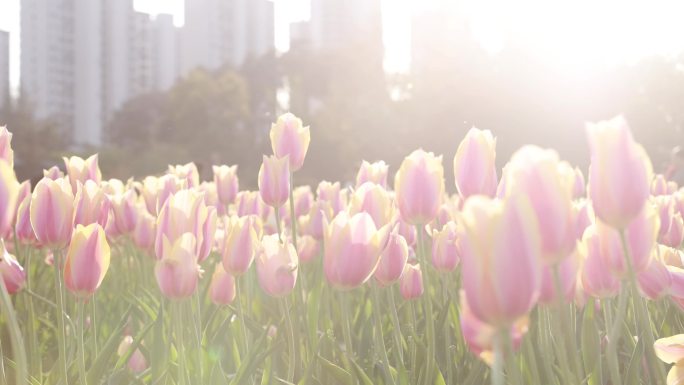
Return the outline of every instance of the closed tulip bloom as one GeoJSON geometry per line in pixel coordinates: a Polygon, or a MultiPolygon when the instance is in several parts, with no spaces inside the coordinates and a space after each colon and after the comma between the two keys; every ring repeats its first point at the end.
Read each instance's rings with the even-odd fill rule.
{"type": "Polygon", "coordinates": [[[214,165],[213,168],[214,180],[219,200],[223,205],[227,205],[233,203],[239,190],[239,180],[237,174],[238,165],[230,166],[224,165],[218,166],[214,165]]]}
{"type": "Polygon", "coordinates": [[[368,213],[374,221],[377,227],[383,226],[391,221],[394,216],[394,212],[392,199],[390,195],[382,186],[370,182],[366,182],[353,193],[349,207],[350,215],[362,212],[368,213]]]}
{"type": "Polygon", "coordinates": [[[264,236],[261,243],[261,248],[256,263],[257,274],[260,286],[269,295],[273,297],[281,297],[290,293],[294,288],[297,280],[298,264],[298,259],[296,251],[293,245],[289,242],[281,243],[278,238],[278,234],[264,236]]]}
{"type": "Polygon", "coordinates": [[[181,179],[177,176],[172,174],[167,174],[158,178],[154,177],[148,177],[144,179],[141,194],[148,210],[153,215],[157,215],[168,198],[178,192],[187,188],[187,180],[181,179]]]}
{"type": "Polygon", "coordinates": [[[313,204],[308,214],[300,217],[300,228],[303,234],[310,235],[317,240],[322,240],[324,235],[324,229],[325,223],[331,220],[334,216],[332,206],[326,201],[315,201],[313,204]]]}
{"type": "Polygon", "coordinates": [[[388,226],[377,229],[370,215],[364,212],[350,216],[343,210],[332,221],[326,228],[324,236],[324,272],[329,283],[335,288],[345,290],[360,286],[367,281],[374,272],[378,264],[381,253],[385,247],[388,239],[388,226]]]}
{"type": "Polygon", "coordinates": [[[654,344],[655,353],[658,358],[667,364],[673,364],[667,376],[667,385],[680,385],[684,379],[684,334],[680,334],[674,336],[658,339],[654,344]]]}
{"type": "Polygon", "coordinates": [[[26,280],[26,274],[22,266],[18,262],[15,257],[8,252],[3,243],[0,243],[0,247],[2,247],[2,256],[0,256],[0,278],[3,280],[9,294],[14,294],[23,288],[26,280]]]}
{"type": "Polygon", "coordinates": [[[581,240],[584,232],[586,228],[592,224],[594,220],[594,216],[592,208],[590,203],[586,200],[581,200],[573,202],[573,208],[575,224],[575,235],[577,240],[581,240]]]}
{"type": "MultiPolygon", "coordinates": [[[[579,268],[580,258],[575,252],[561,261],[558,266],[562,292],[562,299],[567,302],[570,302],[574,299],[576,291],[576,285],[579,268]]],[[[539,303],[547,305],[555,303],[558,299],[558,292],[556,289],[556,285],[554,276],[553,267],[547,265],[542,268],[542,277],[539,303]]]]}
{"type": "Polygon", "coordinates": [[[458,265],[460,261],[460,254],[458,236],[458,226],[453,222],[449,222],[439,230],[433,229],[432,236],[432,264],[438,271],[447,272],[453,271],[458,265]]]}
{"type": "Polygon", "coordinates": [[[667,195],[655,196],[652,201],[657,209],[659,214],[660,222],[661,226],[659,232],[659,237],[663,237],[668,233],[673,216],[675,212],[675,199],[671,196],[667,195]]]}
{"type": "Polygon", "coordinates": [[[64,278],[65,286],[75,295],[81,297],[88,297],[94,293],[99,287],[107,272],[110,262],[110,249],[103,227],[96,223],[85,226],[77,225],[68,248],[64,270],[64,278]]]}
{"type": "Polygon", "coordinates": [[[383,161],[381,161],[370,163],[364,160],[361,165],[357,173],[356,180],[356,187],[359,188],[363,184],[367,182],[371,182],[379,185],[386,189],[387,187],[388,165],[383,161]]]}
{"type": "Polygon", "coordinates": [[[405,300],[410,300],[418,298],[424,293],[422,274],[419,264],[405,264],[404,271],[400,279],[400,293],[405,300]]]}
{"type": "Polygon", "coordinates": [[[263,162],[259,171],[258,178],[259,192],[264,202],[269,205],[277,208],[281,206],[288,200],[290,187],[290,183],[289,179],[290,175],[288,155],[282,158],[278,158],[274,156],[263,156],[263,162]]]}
{"type": "Polygon", "coordinates": [[[651,194],[654,196],[659,196],[668,195],[668,185],[667,187],[668,182],[664,175],[660,174],[656,174],[651,183],[651,194]]]}
{"type": "Polygon", "coordinates": [[[91,180],[87,180],[84,185],[78,182],[77,191],[75,198],[75,210],[74,225],[88,225],[92,223],[99,223],[102,227],[106,226],[109,215],[110,207],[110,202],[101,187],[91,180]]]}
{"type": "MultiPolygon", "coordinates": [[[[673,282],[673,279],[671,274],[663,260],[660,252],[655,252],[654,255],[646,269],[637,275],[638,286],[641,293],[644,297],[652,300],[656,300],[668,294],[673,282]]],[[[666,246],[659,245],[658,249],[666,249],[666,246]]]]}
{"type": "Polygon", "coordinates": [[[15,228],[15,233],[19,241],[23,244],[35,244],[38,242],[30,222],[30,212],[31,196],[27,196],[19,205],[15,228]]]}
{"type": "Polygon", "coordinates": [[[574,214],[572,206],[572,191],[574,180],[574,171],[568,164],[560,161],[556,152],[552,150],[545,150],[535,146],[527,146],[523,147],[512,156],[507,168],[506,183],[507,193],[522,193],[528,196],[534,210],[541,234],[543,258],[547,264],[554,264],[559,262],[573,251],[576,241],[574,214]]]}
{"type": "Polygon", "coordinates": [[[174,175],[180,179],[186,181],[186,188],[191,189],[197,187],[200,183],[199,176],[199,172],[195,163],[194,162],[190,162],[184,165],[179,165],[173,166],[169,165],[167,172],[174,175]]]}
{"type": "Polygon", "coordinates": [[[344,197],[341,191],[341,187],[339,182],[332,183],[327,181],[321,181],[317,187],[316,193],[318,201],[323,201],[329,203],[333,211],[333,215],[336,215],[345,208],[346,204],[345,205],[344,197]]]}
{"type": "Polygon", "coordinates": [[[670,221],[668,231],[663,235],[659,239],[660,242],[665,245],[678,248],[684,240],[684,221],[682,218],[681,214],[677,212],[677,213],[670,217],[670,221]]]}
{"type": "Polygon", "coordinates": [[[102,177],[98,161],[98,154],[94,154],[85,160],[77,156],[73,156],[69,158],[63,157],[68,177],[71,184],[73,193],[76,194],[78,185],[78,181],[84,185],[87,180],[91,180],[98,184],[100,184],[102,177]]]}
{"type": "Polygon", "coordinates": [[[138,214],[137,203],[137,196],[135,190],[131,189],[122,194],[110,195],[109,198],[111,204],[114,221],[115,234],[119,235],[123,235],[131,233],[135,228],[138,214]]]}
{"type": "Polygon", "coordinates": [[[31,180],[25,180],[19,184],[19,186],[17,190],[17,194],[16,203],[14,206],[14,211],[12,217],[12,227],[16,226],[16,223],[18,219],[17,216],[20,203],[24,201],[28,196],[29,200],[31,196],[31,180]]]}
{"type": "Polygon", "coordinates": [[[8,163],[9,166],[12,167],[14,166],[14,155],[13,150],[11,146],[12,133],[7,130],[6,126],[0,126],[0,159],[8,163]]]}
{"type": "Polygon", "coordinates": [[[52,166],[52,167],[46,170],[44,168],[43,173],[43,177],[46,178],[53,180],[61,179],[65,176],[63,172],[56,166],[52,166]]]}
{"type": "Polygon", "coordinates": [[[257,220],[254,216],[245,216],[241,217],[231,216],[224,221],[225,231],[225,235],[224,248],[222,254],[222,260],[224,269],[228,272],[234,275],[242,275],[249,269],[259,246],[260,230],[258,227],[257,220]]]}
{"type": "Polygon", "coordinates": [[[19,192],[19,184],[11,165],[4,160],[0,159],[0,237],[10,232],[14,219],[14,215],[17,209],[19,192]]]}
{"type": "Polygon", "coordinates": [[[397,232],[404,237],[409,247],[415,247],[417,240],[417,232],[416,227],[407,223],[400,218],[399,218],[396,225],[397,232]]]}
{"type": "Polygon", "coordinates": [[[490,130],[481,130],[473,127],[467,133],[465,137],[458,146],[453,162],[455,179],[456,186],[461,196],[468,199],[469,196],[478,194],[493,197],[496,191],[498,181],[495,161],[496,159],[496,141],[490,130]]]}
{"type": "Polygon", "coordinates": [[[293,193],[295,210],[295,216],[298,217],[307,214],[311,208],[313,204],[314,200],[314,196],[311,189],[310,185],[303,185],[305,186],[300,186],[294,189],[293,193]]]}
{"type": "Polygon", "coordinates": [[[217,263],[215,267],[210,286],[210,297],[212,302],[217,305],[228,305],[233,302],[236,297],[236,285],[234,276],[226,272],[221,263],[217,263]]]}
{"type": "Polygon", "coordinates": [[[287,113],[278,117],[277,122],[271,125],[270,138],[273,152],[277,158],[283,158],[289,155],[290,171],[293,172],[299,170],[303,165],[308,149],[310,142],[310,130],[308,126],[304,127],[301,120],[291,113],[287,113]]]}
{"type": "Polygon", "coordinates": [[[387,245],[381,255],[380,260],[374,274],[375,279],[383,286],[388,286],[397,281],[401,276],[407,263],[409,254],[409,249],[404,237],[393,231],[389,236],[387,245]]]}
{"type": "Polygon", "coordinates": [[[444,181],[444,173],[442,165],[442,156],[435,157],[433,153],[427,153],[421,149],[415,151],[405,158],[395,176],[395,198],[402,218],[410,224],[427,224],[436,217],[443,198],[445,188],[444,181]]]}
{"type": "Polygon", "coordinates": [[[586,293],[594,297],[601,298],[607,298],[615,296],[620,290],[620,278],[612,272],[608,264],[608,260],[604,257],[600,237],[597,229],[597,225],[591,225],[585,230],[583,238],[578,250],[582,260],[581,264],[582,268],[581,273],[582,287],[586,293]]]}
{"type": "Polygon", "coordinates": [[[496,327],[509,325],[528,313],[536,302],[541,288],[541,241],[539,237],[539,230],[531,204],[523,194],[511,194],[503,201],[493,200],[480,196],[474,196],[467,200],[464,206],[463,215],[466,233],[462,240],[462,280],[467,299],[475,316],[485,322],[496,327]]]}
{"type": "Polygon", "coordinates": [[[650,185],[653,174],[651,161],[642,146],[635,142],[624,118],[620,116],[610,120],[587,125],[587,132],[591,154],[591,165],[589,175],[589,195],[593,203],[597,217],[610,226],[620,229],[626,228],[629,223],[641,212],[650,194],[650,185]]]}
{"type": "MultiPolygon", "coordinates": [[[[131,355],[128,361],[127,366],[129,370],[134,373],[140,373],[147,369],[148,365],[144,355],[139,349],[136,349],[131,355]]],[[[131,336],[125,336],[118,348],[117,353],[120,357],[126,355],[128,351],[133,344],[134,340],[131,336]]]]}
{"type": "Polygon", "coordinates": [[[193,234],[194,242],[196,249],[194,254],[199,260],[202,253],[209,249],[213,243],[213,234],[209,234],[210,238],[205,241],[205,226],[210,225],[205,222],[217,219],[214,212],[213,219],[204,201],[203,194],[195,190],[189,190],[185,189],[178,192],[169,197],[164,204],[157,219],[157,225],[155,239],[155,253],[158,259],[164,255],[163,247],[165,246],[164,237],[169,240],[168,244],[173,245],[177,239],[186,233],[193,234]]]}
{"type": "Polygon", "coordinates": [[[71,238],[74,215],[74,198],[70,184],[65,178],[54,180],[43,178],[36,186],[32,195],[30,207],[30,217],[32,226],[35,234],[40,243],[46,247],[53,249],[65,247],[71,238]]]}
{"type": "Polygon", "coordinates": [[[321,250],[321,243],[313,237],[309,235],[304,235],[298,239],[297,250],[297,254],[301,263],[305,263],[309,262],[313,260],[320,254],[321,250]]]}
{"type": "Polygon", "coordinates": [[[157,218],[152,215],[148,212],[139,209],[138,219],[136,223],[136,226],[132,234],[134,244],[140,249],[149,252],[154,250],[156,231],[156,222],[157,218]]]}
{"type": "Polygon", "coordinates": [[[240,191],[237,196],[236,202],[237,208],[237,215],[242,216],[255,215],[262,219],[262,220],[266,218],[268,212],[268,208],[260,195],[259,191],[240,191]]]}
{"type": "Polygon", "coordinates": [[[171,244],[168,238],[162,234],[164,245],[161,249],[165,252],[157,262],[155,268],[155,274],[158,285],[163,295],[171,299],[182,299],[190,296],[195,292],[201,272],[200,266],[197,264],[196,245],[197,242],[195,236],[191,233],[184,233],[171,244]]]}

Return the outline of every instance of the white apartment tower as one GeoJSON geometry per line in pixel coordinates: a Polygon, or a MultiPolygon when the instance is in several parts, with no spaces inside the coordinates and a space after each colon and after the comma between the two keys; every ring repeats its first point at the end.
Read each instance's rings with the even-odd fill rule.
{"type": "Polygon", "coordinates": [[[302,26],[298,26],[297,37],[306,39],[315,50],[338,49],[360,42],[377,44],[382,49],[382,6],[380,0],[311,0],[311,14],[308,29],[308,38],[301,32],[302,26]]]}
{"type": "Polygon", "coordinates": [[[9,85],[9,33],[5,31],[0,31],[0,108],[4,107],[9,101],[10,86],[9,85]]]}

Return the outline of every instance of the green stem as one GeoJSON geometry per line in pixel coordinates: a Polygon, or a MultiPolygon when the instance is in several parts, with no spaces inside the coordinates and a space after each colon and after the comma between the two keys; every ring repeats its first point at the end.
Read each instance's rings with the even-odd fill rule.
{"type": "Polygon", "coordinates": [[[577,382],[577,378],[583,378],[583,375],[580,375],[580,366],[577,357],[577,348],[575,339],[575,335],[568,321],[569,316],[566,310],[564,299],[565,295],[560,276],[560,268],[558,263],[552,269],[557,308],[554,317],[557,330],[556,340],[561,342],[559,348],[561,355],[559,358],[561,362],[561,366],[569,377],[564,381],[577,382]],[[568,353],[572,360],[573,367],[571,371],[569,366],[568,353]],[[570,343],[568,347],[567,340],[569,335],[570,343]]]}
{"type": "Polygon", "coordinates": [[[247,355],[248,349],[248,341],[247,332],[242,304],[241,286],[240,283],[242,279],[238,276],[235,280],[236,286],[236,294],[237,308],[239,315],[243,337],[243,344],[245,357],[247,355]]]}
{"type": "Polygon", "coordinates": [[[3,381],[2,384],[7,384],[7,378],[5,369],[5,365],[4,363],[5,357],[2,345],[2,338],[0,338],[0,377],[3,381]]]}
{"type": "Polygon", "coordinates": [[[491,384],[494,385],[505,385],[503,368],[504,366],[504,353],[503,338],[501,338],[502,333],[501,331],[497,333],[494,339],[494,344],[493,348],[494,352],[494,356],[492,365],[491,384]]]}
{"type": "Polygon", "coordinates": [[[508,377],[511,379],[510,383],[517,385],[522,385],[522,380],[520,370],[518,366],[515,358],[515,354],[513,350],[511,335],[507,329],[502,329],[500,336],[504,349],[504,360],[506,365],[508,377]]]}
{"type": "Polygon", "coordinates": [[[274,207],[275,219],[278,237],[279,240],[282,244],[282,234],[281,223],[280,212],[279,207],[274,207]]]}
{"type": "Polygon", "coordinates": [[[284,313],[286,325],[288,332],[288,358],[289,360],[287,378],[288,382],[293,383],[294,379],[295,365],[295,341],[292,322],[291,320],[289,307],[288,303],[287,298],[284,297],[280,302],[281,308],[281,312],[284,313]]]}
{"type": "Polygon", "coordinates": [[[181,304],[177,302],[172,304],[175,313],[173,317],[175,324],[175,340],[177,355],[177,380],[180,385],[186,385],[185,351],[183,344],[183,334],[182,313],[181,304]]]}
{"type": "Polygon", "coordinates": [[[79,336],[79,353],[80,353],[78,358],[79,362],[79,376],[81,385],[87,385],[85,362],[84,326],[86,314],[85,313],[85,299],[77,299],[79,316],[78,328],[77,332],[79,336]]]}
{"type": "Polygon", "coordinates": [[[396,353],[398,363],[397,366],[398,368],[403,367],[403,349],[401,335],[401,328],[399,320],[393,292],[390,287],[387,291],[387,295],[389,299],[391,310],[390,314],[392,319],[394,336],[396,345],[394,350],[396,353]]]}
{"type": "Polygon", "coordinates": [[[16,384],[28,384],[28,374],[26,354],[21,332],[11,300],[3,279],[0,276],[0,303],[2,310],[7,322],[10,334],[10,339],[14,356],[14,360],[16,364],[16,384]]]}
{"type": "Polygon", "coordinates": [[[353,350],[351,332],[350,317],[351,317],[347,293],[340,292],[341,309],[344,314],[343,315],[344,320],[343,327],[343,333],[345,345],[345,350],[348,356],[353,356],[353,350]]]}
{"type": "Polygon", "coordinates": [[[53,250],[53,265],[56,297],[58,316],[57,314],[58,326],[58,330],[57,335],[59,351],[59,380],[65,384],[68,384],[67,375],[66,348],[66,336],[64,322],[64,310],[63,289],[60,274],[60,270],[61,258],[59,250],[53,250]]]}
{"type": "Polygon", "coordinates": [[[379,297],[377,284],[372,282],[371,284],[371,288],[374,304],[372,313],[375,321],[375,333],[377,341],[377,350],[383,362],[386,381],[386,383],[397,384],[391,374],[388,356],[384,342],[382,327],[382,323],[380,315],[380,297],[379,297]]]}
{"type": "MultiPolygon", "coordinates": [[[[451,324],[448,322],[444,322],[443,328],[444,338],[444,355],[446,364],[447,372],[447,379],[448,381],[452,379],[452,363],[450,347],[451,347],[451,331],[449,325],[451,324]]],[[[443,307],[448,314],[449,309],[448,296],[448,283],[446,274],[441,274],[442,282],[442,295],[443,307]]]]}
{"type": "Polygon", "coordinates": [[[39,369],[40,357],[37,345],[35,318],[35,310],[33,302],[33,296],[30,294],[32,281],[31,278],[31,260],[32,254],[28,247],[26,250],[26,284],[27,292],[26,292],[28,308],[28,333],[30,354],[29,355],[30,360],[29,364],[29,368],[30,373],[40,373],[43,371],[39,369]],[[36,359],[38,360],[38,364],[36,363],[36,359]]]}
{"type": "MultiPolygon", "coordinates": [[[[201,309],[200,296],[197,290],[194,295],[196,302],[197,307],[196,311],[192,316],[196,336],[197,348],[197,355],[198,369],[197,374],[201,383],[203,379],[203,360],[201,326],[201,309]]],[[[191,310],[193,305],[189,304],[191,310]]]]}
{"type": "Polygon", "coordinates": [[[92,340],[94,356],[97,357],[99,354],[99,349],[97,337],[97,333],[96,308],[96,293],[93,293],[91,301],[91,320],[92,340]]]}
{"type": "Polygon", "coordinates": [[[295,212],[294,196],[293,193],[294,188],[294,184],[293,171],[290,174],[290,186],[289,197],[290,215],[292,235],[293,244],[296,250],[298,249],[297,238],[297,218],[295,212]]]}
{"type": "Polygon", "coordinates": [[[622,384],[619,368],[617,351],[617,347],[621,334],[622,327],[627,309],[627,304],[628,290],[622,288],[618,301],[618,307],[617,312],[608,332],[608,336],[609,340],[606,349],[606,355],[608,362],[610,377],[612,384],[622,384]]]}
{"type": "Polygon", "coordinates": [[[430,262],[424,250],[424,231],[422,227],[417,224],[416,228],[418,235],[418,248],[417,253],[419,256],[419,260],[423,269],[423,283],[425,288],[425,292],[423,296],[423,301],[425,305],[425,317],[427,339],[426,343],[428,350],[426,360],[426,373],[424,385],[428,385],[431,383],[435,370],[435,340],[434,323],[432,302],[429,290],[429,272],[430,262]]]}

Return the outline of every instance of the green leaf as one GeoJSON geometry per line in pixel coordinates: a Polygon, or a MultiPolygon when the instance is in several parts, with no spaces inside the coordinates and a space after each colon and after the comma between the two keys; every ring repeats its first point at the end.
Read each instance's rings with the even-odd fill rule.
{"type": "Polygon", "coordinates": [[[321,361],[322,367],[326,372],[340,383],[347,385],[355,385],[354,379],[352,375],[344,369],[338,366],[319,355],[316,357],[321,361]]]}
{"type": "Polygon", "coordinates": [[[109,361],[111,357],[117,349],[120,342],[121,334],[127,323],[129,315],[132,310],[132,305],[128,309],[124,314],[115,330],[113,331],[100,352],[93,362],[90,369],[86,375],[89,384],[99,384],[102,377],[106,370],[109,361]]]}

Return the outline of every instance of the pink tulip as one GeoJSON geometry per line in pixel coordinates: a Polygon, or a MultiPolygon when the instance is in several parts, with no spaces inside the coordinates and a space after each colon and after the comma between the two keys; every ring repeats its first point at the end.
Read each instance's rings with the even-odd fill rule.
{"type": "Polygon", "coordinates": [[[237,210],[237,215],[242,216],[255,215],[262,219],[262,220],[266,218],[269,211],[259,192],[260,191],[240,191],[237,196],[236,200],[237,210]]]}
{"type": "Polygon", "coordinates": [[[98,163],[98,154],[94,154],[85,160],[77,156],[73,156],[69,158],[63,157],[68,177],[72,187],[72,192],[76,194],[78,186],[78,182],[85,184],[87,180],[91,180],[95,182],[95,184],[99,185],[102,179],[102,175],[98,163]]]}
{"type": "Polygon", "coordinates": [[[552,150],[545,150],[538,147],[528,145],[523,147],[512,156],[507,168],[506,194],[515,193],[522,193],[528,196],[533,207],[541,234],[543,258],[546,264],[556,264],[566,257],[573,251],[576,241],[575,223],[572,205],[572,191],[574,180],[574,170],[566,163],[560,162],[557,153],[552,150]]]}
{"type": "Polygon", "coordinates": [[[314,197],[310,186],[304,185],[305,186],[300,186],[294,189],[293,194],[294,197],[295,215],[297,217],[304,215],[308,213],[312,206],[314,201],[314,197]]]}
{"type": "Polygon", "coordinates": [[[186,188],[191,189],[199,186],[199,172],[195,163],[191,162],[184,165],[179,165],[173,166],[169,165],[167,173],[175,175],[178,179],[186,181],[186,188]]]}
{"type": "Polygon", "coordinates": [[[231,274],[238,276],[244,274],[250,267],[257,251],[261,230],[256,217],[252,216],[236,217],[238,216],[232,216],[225,219],[225,235],[224,248],[222,254],[222,260],[224,269],[231,274]]]}
{"type": "Polygon", "coordinates": [[[178,237],[172,245],[166,235],[161,234],[164,245],[161,249],[163,254],[156,264],[155,269],[155,274],[158,285],[162,294],[168,298],[173,299],[180,299],[189,297],[195,292],[199,278],[201,274],[201,269],[197,262],[196,247],[197,241],[195,237],[192,233],[187,232],[178,237]]]}
{"type": "MultiPolygon", "coordinates": [[[[17,180],[12,166],[4,160],[0,159],[0,236],[4,236],[10,232],[14,219],[14,215],[17,209],[19,194],[19,184],[17,180]]],[[[1,141],[2,132],[0,129],[0,143],[1,141]]]]}
{"type": "Polygon", "coordinates": [[[77,190],[75,198],[75,212],[74,225],[88,225],[92,223],[98,223],[103,227],[107,225],[107,221],[109,217],[110,201],[101,188],[93,180],[87,180],[84,185],[77,181],[77,190]]]}
{"type": "Polygon", "coordinates": [[[424,293],[422,274],[419,264],[406,264],[403,273],[400,278],[400,293],[405,300],[410,300],[418,298],[424,293]]]}
{"type": "Polygon", "coordinates": [[[490,130],[481,130],[473,127],[467,133],[465,137],[458,146],[453,162],[454,166],[455,183],[460,195],[464,198],[468,198],[469,196],[479,194],[493,197],[496,191],[497,184],[496,157],[496,141],[490,130]]]}
{"type": "Polygon", "coordinates": [[[239,180],[237,174],[237,165],[232,166],[223,165],[219,166],[213,166],[214,181],[219,201],[224,205],[233,204],[239,190],[239,180]]]}
{"type": "Polygon", "coordinates": [[[273,207],[278,208],[284,204],[288,200],[290,187],[290,180],[289,160],[287,155],[282,158],[263,156],[263,162],[259,171],[258,178],[259,191],[262,198],[265,203],[273,207]]]}
{"type": "Polygon", "coordinates": [[[681,268],[684,268],[684,253],[680,250],[670,247],[659,247],[659,251],[663,260],[666,265],[673,266],[681,268]]]}
{"type": "Polygon", "coordinates": [[[38,242],[30,222],[30,212],[31,196],[28,196],[19,204],[16,221],[15,230],[17,238],[22,244],[33,245],[38,243],[38,242]]]}
{"type": "Polygon", "coordinates": [[[379,185],[386,189],[387,187],[388,165],[383,161],[381,161],[370,163],[364,160],[361,165],[357,173],[356,180],[356,188],[359,188],[363,184],[367,182],[371,182],[379,185]]]}
{"type": "Polygon", "coordinates": [[[3,281],[6,288],[9,294],[13,294],[16,293],[23,288],[26,280],[26,273],[23,268],[18,262],[14,256],[10,254],[5,247],[4,243],[0,243],[0,247],[2,248],[2,255],[0,258],[0,277],[3,281]]]}
{"type": "Polygon", "coordinates": [[[77,225],[72,237],[66,256],[66,260],[64,268],[64,278],[65,286],[74,294],[79,297],[88,297],[96,291],[102,282],[107,272],[110,262],[110,248],[107,242],[104,230],[101,225],[95,223],[85,226],[77,225]]]}
{"type": "Polygon", "coordinates": [[[681,214],[677,212],[670,219],[669,227],[668,231],[659,238],[660,242],[665,245],[677,248],[681,245],[684,240],[684,221],[682,218],[681,214]]]}
{"type": "Polygon", "coordinates": [[[322,240],[324,235],[324,223],[330,221],[334,216],[332,208],[328,201],[315,201],[312,206],[308,214],[300,217],[300,228],[302,233],[305,234],[310,235],[317,240],[322,240]]]}
{"type": "Polygon", "coordinates": [[[15,227],[18,219],[18,214],[19,206],[27,197],[30,201],[31,193],[31,180],[25,180],[19,184],[19,186],[17,190],[17,194],[16,203],[14,207],[14,211],[12,217],[12,227],[15,227]]]}
{"type": "Polygon", "coordinates": [[[433,153],[427,153],[421,149],[415,151],[405,158],[395,176],[395,197],[402,219],[410,224],[427,224],[436,217],[443,198],[445,188],[444,181],[444,175],[441,156],[435,157],[433,153]]]}
{"type": "Polygon", "coordinates": [[[681,384],[682,379],[684,379],[684,334],[681,334],[673,336],[659,339],[654,343],[655,355],[664,362],[668,364],[673,364],[667,376],[667,385],[676,385],[681,384]]]}
{"type": "Polygon", "coordinates": [[[132,234],[134,244],[140,249],[149,252],[154,251],[156,231],[156,224],[157,218],[152,215],[148,212],[139,209],[138,219],[136,223],[136,226],[132,234]]]}
{"type": "Polygon", "coordinates": [[[415,246],[417,241],[417,232],[416,227],[407,223],[400,218],[397,222],[397,229],[398,233],[404,237],[406,241],[408,246],[411,247],[415,246]]]}
{"type": "MultiPolygon", "coordinates": [[[[662,253],[659,252],[654,255],[646,269],[638,274],[637,278],[639,289],[642,295],[651,300],[656,300],[669,293],[669,291],[673,281],[671,274],[664,262],[661,255],[662,253]]],[[[666,249],[666,246],[659,246],[658,249],[666,249]]]]}
{"type": "Polygon", "coordinates": [[[321,243],[313,237],[309,235],[305,235],[299,238],[298,237],[297,252],[298,256],[301,263],[306,263],[311,261],[315,259],[320,254],[321,250],[321,243]]]}
{"type": "Polygon", "coordinates": [[[634,141],[626,121],[620,116],[610,120],[587,125],[587,132],[591,154],[591,165],[589,175],[589,192],[597,217],[606,224],[619,229],[626,228],[631,221],[641,212],[649,196],[653,172],[651,162],[644,149],[634,141]]]}
{"type": "MultiPolygon", "coordinates": [[[[456,223],[452,222],[449,222],[439,230],[433,229],[432,234],[432,263],[436,270],[444,272],[451,272],[457,267],[460,261],[460,255],[458,235],[458,229],[456,223]]],[[[462,229],[460,233],[464,233],[462,229]]]]}
{"type": "Polygon", "coordinates": [[[370,215],[377,227],[383,226],[391,221],[394,216],[393,203],[389,194],[382,186],[369,182],[367,182],[362,185],[353,193],[349,207],[349,214],[353,215],[360,212],[365,212],[370,215]]]}
{"type": "Polygon", "coordinates": [[[509,194],[504,201],[493,200],[480,196],[473,196],[466,201],[463,210],[463,215],[466,233],[462,240],[462,282],[468,302],[475,316],[493,326],[498,327],[509,325],[528,313],[537,300],[541,287],[541,241],[539,237],[539,228],[531,205],[527,197],[521,194],[509,194]]]}
{"type": "Polygon", "coordinates": [[[389,226],[377,229],[370,215],[364,212],[356,214],[351,217],[343,210],[332,221],[325,230],[324,243],[324,270],[327,280],[333,287],[343,290],[351,289],[360,286],[367,281],[374,272],[378,264],[381,253],[387,243],[389,226]]]}
{"type": "Polygon", "coordinates": [[[287,113],[278,117],[277,122],[271,125],[270,138],[273,152],[277,158],[283,158],[289,155],[290,171],[293,172],[299,170],[303,165],[308,149],[310,141],[310,130],[308,126],[304,127],[301,120],[291,113],[287,113]]]}
{"type": "Polygon", "coordinates": [[[130,234],[135,228],[138,214],[137,203],[137,196],[135,190],[129,188],[124,194],[109,195],[109,199],[111,204],[114,222],[113,221],[115,234],[120,235],[130,234]]]}
{"type": "Polygon", "coordinates": [[[30,217],[32,226],[35,234],[40,243],[45,246],[52,249],[58,249],[66,246],[71,238],[74,216],[74,198],[70,184],[65,178],[54,180],[43,178],[36,186],[32,195],[30,207],[30,217]]]}
{"type": "Polygon", "coordinates": [[[590,225],[594,223],[594,217],[593,210],[589,201],[585,200],[581,200],[573,202],[573,210],[575,222],[575,235],[577,240],[581,240],[584,232],[590,225]]]}
{"type": "Polygon", "coordinates": [[[262,237],[261,248],[256,263],[257,274],[260,286],[269,295],[273,297],[281,297],[290,293],[294,288],[297,280],[298,264],[298,259],[296,251],[293,245],[289,242],[281,243],[278,238],[277,234],[262,237]]]}
{"type": "Polygon", "coordinates": [[[664,175],[660,174],[656,174],[651,183],[651,194],[654,196],[659,196],[668,195],[668,191],[667,180],[664,175]]]}
{"type": "MultiPolygon", "coordinates": [[[[147,369],[148,365],[144,355],[139,349],[136,349],[131,355],[128,361],[127,366],[129,370],[134,373],[140,373],[147,369]]],[[[125,355],[132,346],[134,341],[131,336],[125,336],[118,348],[117,353],[120,357],[125,355]]]]}
{"type": "Polygon", "coordinates": [[[46,178],[53,180],[61,179],[65,176],[63,172],[56,166],[52,166],[51,168],[47,170],[43,169],[43,177],[46,178]]]}
{"type": "Polygon", "coordinates": [[[599,298],[606,298],[615,296],[620,291],[620,279],[611,270],[608,265],[608,261],[603,255],[602,243],[598,232],[597,225],[591,225],[585,230],[582,242],[578,250],[582,259],[582,286],[585,292],[590,295],[599,298]]]}
{"type": "Polygon", "coordinates": [[[343,194],[341,191],[340,183],[338,182],[333,183],[326,181],[321,181],[318,186],[316,192],[317,197],[318,201],[328,202],[333,211],[333,215],[336,215],[345,208],[346,204],[345,203],[343,194]]]}
{"type": "Polygon", "coordinates": [[[404,267],[408,261],[409,249],[404,237],[395,232],[394,232],[389,235],[389,239],[387,245],[381,255],[380,260],[374,274],[375,279],[383,286],[388,286],[397,281],[401,276],[404,271],[404,267]]]}
{"type": "Polygon", "coordinates": [[[3,160],[8,163],[9,166],[13,168],[14,164],[14,155],[13,150],[11,146],[11,141],[13,134],[9,132],[5,126],[0,126],[0,160],[3,160]]]}
{"type": "Polygon", "coordinates": [[[155,254],[159,260],[165,253],[162,249],[165,244],[164,237],[169,240],[168,244],[173,245],[183,234],[188,233],[193,235],[196,249],[194,254],[200,261],[204,259],[210,250],[214,240],[211,228],[215,229],[215,224],[216,218],[215,209],[209,209],[204,202],[203,195],[195,190],[181,190],[168,198],[161,209],[157,222],[155,241],[155,254]]]}
{"type": "Polygon", "coordinates": [[[210,286],[210,297],[213,303],[217,305],[227,305],[233,302],[236,296],[236,285],[234,276],[226,272],[221,263],[217,263],[215,267],[210,286]]]}
{"type": "MultiPolygon", "coordinates": [[[[570,302],[574,299],[576,291],[576,285],[579,268],[580,257],[576,254],[573,254],[562,260],[558,265],[561,288],[563,293],[562,297],[565,301],[570,302]]],[[[556,284],[553,270],[553,266],[546,265],[542,269],[541,291],[540,292],[539,303],[547,305],[555,303],[558,299],[558,292],[556,288],[556,284]]]]}

